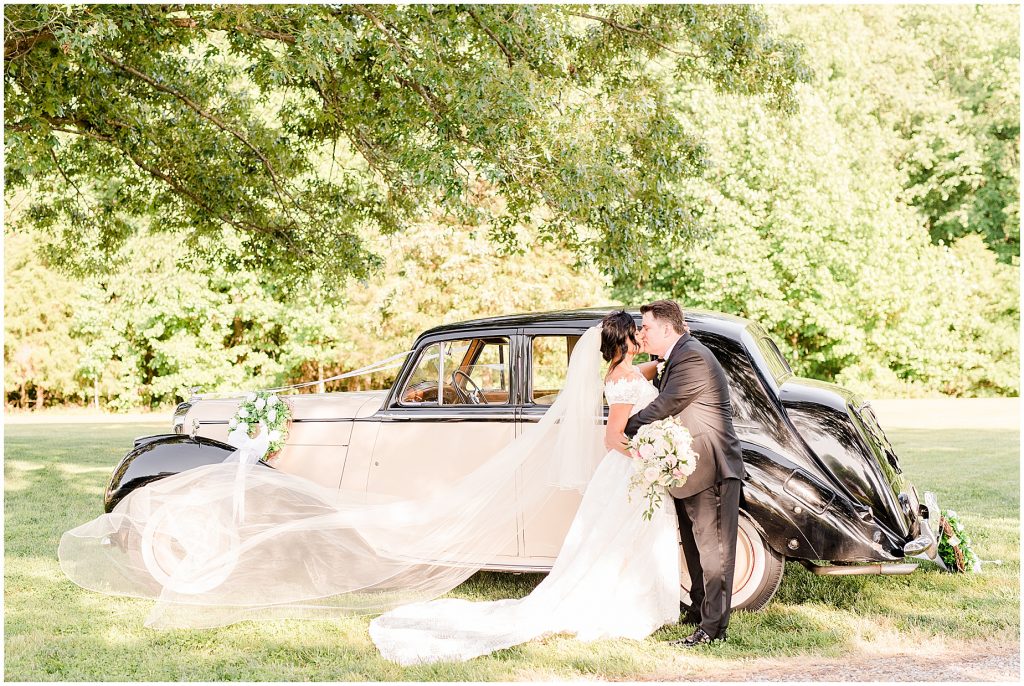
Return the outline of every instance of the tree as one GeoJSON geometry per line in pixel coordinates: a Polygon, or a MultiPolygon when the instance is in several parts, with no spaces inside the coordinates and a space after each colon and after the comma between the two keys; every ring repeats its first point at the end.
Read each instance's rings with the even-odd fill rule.
{"type": "Polygon", "coordinates": [[[558,243],[614,272],[626,258],[669,241],[689,241],[696,227],[693,209],[672,191],[679,180],[701,173],[704,154],[699,138],[680,124],[668,104],[671,82],[707,82],[724,91],[759,95],[779,110],[793,109],[792,85],[808,76],[797,43],[775,37],[762,12],[750,6],[302,5],[224,6],[182,5],[36,5],[5,6],[5,132],[7,180],[13,188],[34,185],[36,199],[25,221],[52,232],[46,253],[56,264],[85,273],[102,272],[144,217],[152,231],[183,234],[188,252],[234,271],[259,270],[292,281],[316,273],[329,293],[351,276],[364,278],[382,263],[365,241],[375,233],[393,234],[435,208],[482,229],[507,250],[518,249],[518,226],[527,226],[538,241],[558,243]],[[224,251],[220,236],[228,229],[241,240],[237,250],[224,251]],[[480,183],[501,202],[480,203],[480,183]]]}
{"type": "MultiPolygon", "coordinates": [[[[999,263],[980,239],[982,229],[941,246],[931,243],[925,214],[905,194],[906,175],[900,165],[910,146],[900,123],[923,117],[938,121],[958,111],[957,101],[943,97],[945,85],[931,70],[928,53],[917,51],[899,12],[889,7],[789,7],[777,9],[781,21],[805,42],[807,59],[819,78],[798,90],[799,113],[782,120],[747,98],[715,97],[708,88],[682,89],[677,102],[685,122],[705,129],[709,166],[707,177],[687,182],[690,204],[707,206],[706,220],[718,230],[695,245],[670,245],[648,274],[616,279],[613,294],[629,303],[674,296],[686,305],[735,313],[759,321],[771,332],[798,374],[841,383],[871,396],[943,393],[954,395],[1018,395],[1019,267],[999,263]],[[946,108],[934,111],[936,100],[946,108]]],[[[952,27],[930,29],[952,35],[952,27]]]]}
{"type": "Polygon", "coordinates": [[[76,376],[76,346],[70,336],[71,320],[79,299],[76,284],[40,263],[33,253],[31,240],[24,236],[10,236],[4,240],[4,332],[5,394],[8,400],[16,400],[22,408],[27,408],[30,400],[36,409],[41,409],[48,400],[64,401],[73,399],[80,394],[80,385],[76,376]]]}

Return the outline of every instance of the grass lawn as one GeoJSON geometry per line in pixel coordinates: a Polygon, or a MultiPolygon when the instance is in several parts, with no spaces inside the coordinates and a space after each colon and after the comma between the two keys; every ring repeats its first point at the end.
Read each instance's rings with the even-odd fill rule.
{"type": "MultiPolygon", "coordinates": [[[[55,556],[60,533],[100,514],[103,487],[115,463],[136,436],[166,430],[165,424],[50,425],[5,426],[5,592],[5,679],[11,681],[95,680],[144,680],[477,681],[508,680],[696,678],[702,669],[750,667],[756,678],[755,659],[766,657],[834,657],[883,652],[949,640],[954,650],[965,637],[1004,644],[1019,642],[1020,483],[1018,431],[889,431],[907,474],[920,490],[935,490],[942,505],[958,511],[982,560],[1003,560],[1001,565],[987,565],[981,575],[946,575],[927,562],[913,575],[902,577],[817,577],[791,562],[773,604],[759,613],[734,613],[727,643],[684,654],[664,643],[689,632],[669,626],[643,641],[608,641],[585,644],[566,636],[549,637],[464,663],[402,668],[379,658],[367,634],[368,616],[332,621],[245,623],[212,630],[153,631],[142,627],[152,601],[104,596],[80,589],[62,575],[55,556]]],[[[459,598],[490,599],[527,595],[540,576],[480,573],[451,593],[459,598]]]]}

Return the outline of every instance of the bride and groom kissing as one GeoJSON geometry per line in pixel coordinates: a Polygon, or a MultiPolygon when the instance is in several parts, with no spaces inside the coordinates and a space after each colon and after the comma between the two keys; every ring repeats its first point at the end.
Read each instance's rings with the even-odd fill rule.
{"type": "Polygon", "coordinates": [[[370,622],[370,636],[383,656],[402,665],[474,658],[548,634],[569,632],[582,641],[617,638],[643,639],[663,626],[680,622],[697,625],[691,636],[672,643],[689,647],[727,638],[741,482],[744,472],[724,370],[709,350],[689,334],[680,306],[666,299],[641,307],[642,327],[626,311],[614,312],[583,334],[572,349],[564,386],[541,420],[452,487],[398,501],[368,501],[364,495],[331,491],[299,477],[263,468],[239,468],[238,458],[173,474],[128,494],[111,512],[64,534],[58,552],[63,571],[80,586],[106,593],[158,599],[146,625],[160,628],[217,626],[248,619],[290,617],[323,619],[337,614],[385,612],[370,622]],[[531,497],[541,503],[553,486],[579,489],[584,495],[550,573],[525,598],[478,602],[442,597],[482,566],[480,550],[497,550],[502,515],[531,497]],[[629,491],[637,467],[625,441],[644,425],[674,416],[690,431],[697,460],[693,473],[647,519],[644,500],[629,491]],[[679,603],[679,536],[691,581],[689,606],[679,603]],[[183,560],[160,580],[151,573],[153,560],[183,560]],[[605,398],[610,410],[602,441],[598,428],[605,398]],[[635,366],[632,358],[642,351],[657,359],[635,366]],[[184,522],[194,521],[199,507],[203,525],[189,528],[184,522]],[[602,359],[609,364],[603,384],[600,373],[602,359]],[[247,503],[240,517],[239,496],[247,503]]]}
{"type": "MultiPolygon", "coordinates": [[[[612,380],[625,378],[630,372],[618,368],[629,365],[635,352],[647,352],[654,360],[654,385],[659,394],[645,406],[634,405],[626,422],[613,404],[606,434],[606,448],[623,451],[628,437],[634,436],[641,426],[668,417],[676,417],[691,433],[698,458],[696,468],[681,487],[668,489],[677,519],[683,553],[690,578],[689,605],[680,602],[681,623],[698,625],[692,635],[671,644],[688,647],[725,639],[730,613],[741,484],[745,474],[739,442],[733,426],[730,396],[725,371],[709,349],[691,336],[678,303],[671,300],[660,300],[641,307],[642,324],[635,338],[626,334],[629,345],[621,361],[609,374],[612,380]]],[[[631,324],[619,315],[611,315],[621,330],[628,333],[631,324]]],[[[648,377],[652,362],[638,368],[648,377]]]]}

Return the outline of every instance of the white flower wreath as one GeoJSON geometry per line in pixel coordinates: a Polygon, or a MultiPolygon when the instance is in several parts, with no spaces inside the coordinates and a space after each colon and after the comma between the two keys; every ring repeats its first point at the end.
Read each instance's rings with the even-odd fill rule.
{"type": "Polygon", "coordinates": [[[267,453],[262,459],[271,459],[279,452],[286,442],[291,418],[291,408],[285,401],[275,394],[267,392],[250,392],[245,397],[235,414],[228,422],[229,430],[234,430],[237,426],[245,424],[246,435],[252,437],[252,433],[261,421],[268,429],[270,442],[267,453]]]}

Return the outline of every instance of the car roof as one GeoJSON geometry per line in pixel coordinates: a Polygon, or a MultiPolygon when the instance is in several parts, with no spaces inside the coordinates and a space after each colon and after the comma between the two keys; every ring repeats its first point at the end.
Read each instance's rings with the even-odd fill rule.
{"type": "MultiPolygon", "coordinates": [[[[419,338],[440,334],[463,331],[468,332],[482,329],[544,327],[587,328],[599,324],[604,317],[613,312],[624,310],[638,320],[641,316],[638,308],[615,306],[600,307],[502,315],[459,322],[438,326],[423,332],[419,338]]],[[[693,308],[684,308],[684,318],[692,330],[713,332],[726,335],[732,338],[739,338],[743,330],[754,324],[751,320],[729,314],[693,308]]]]}

